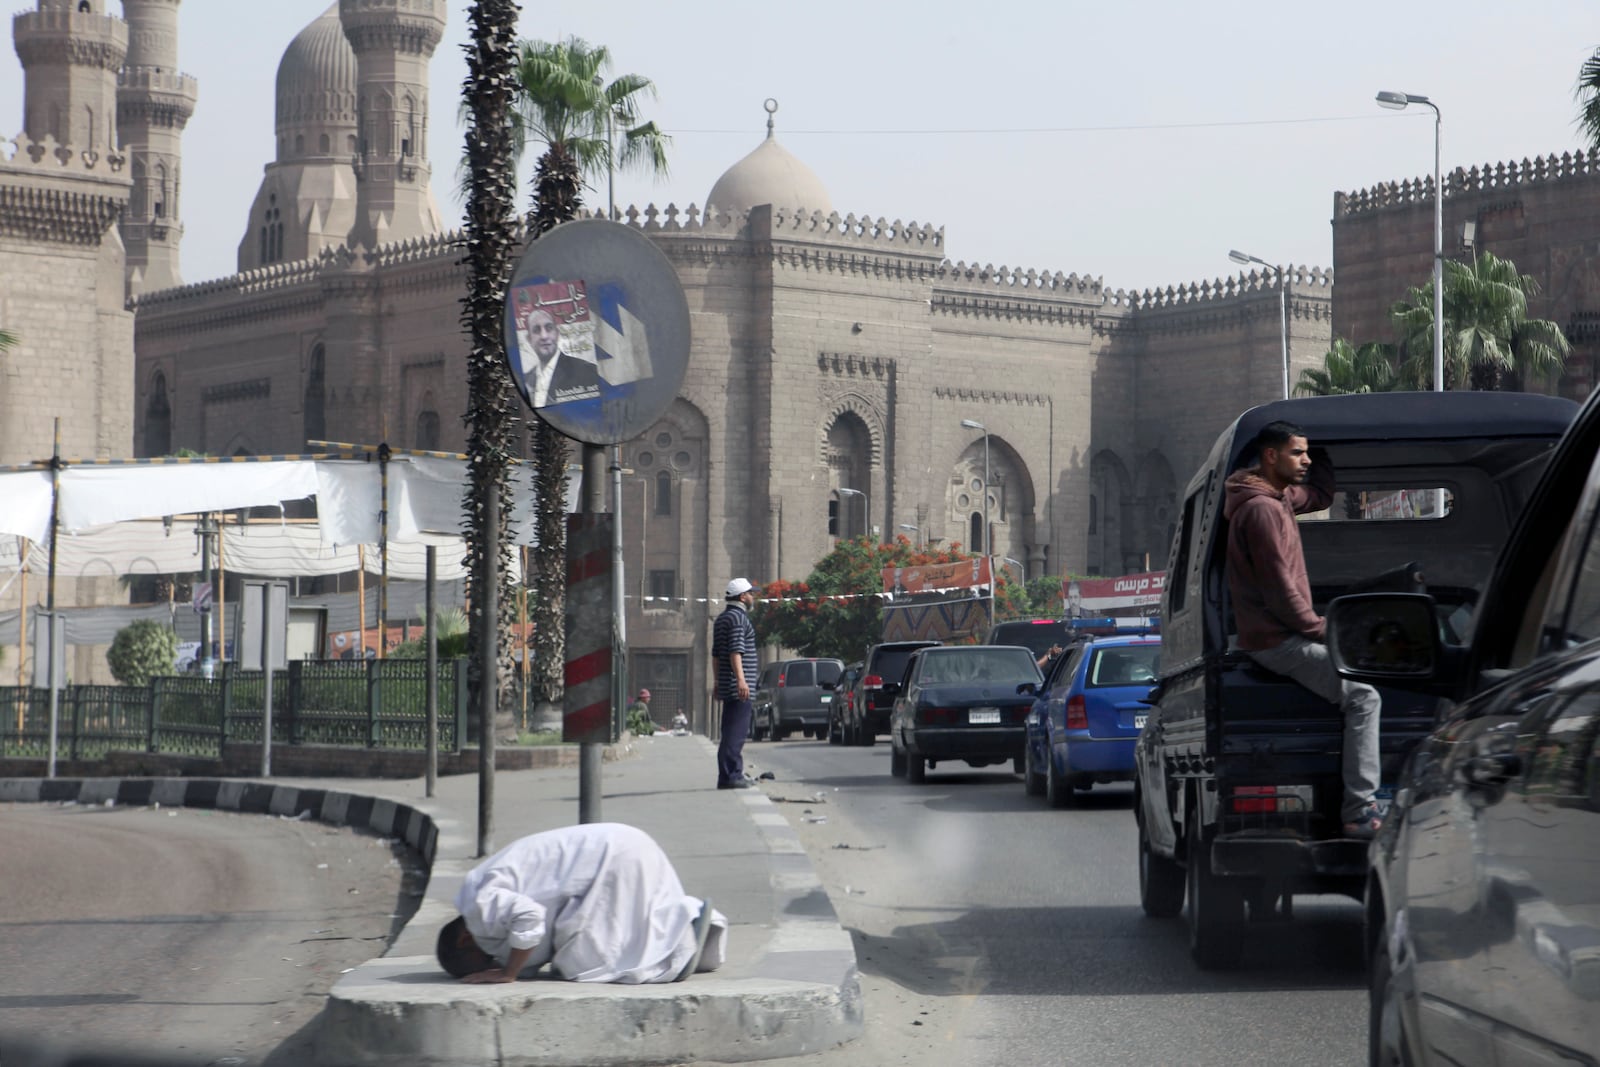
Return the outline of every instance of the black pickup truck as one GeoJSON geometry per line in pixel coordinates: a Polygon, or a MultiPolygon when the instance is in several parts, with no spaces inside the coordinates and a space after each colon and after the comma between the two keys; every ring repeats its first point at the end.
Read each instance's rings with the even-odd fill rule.
{"type": "MultiPolygon", "coordinates": [[[[1335,468],[1339,490],[1327,511],[1301,517],[1300,529],[1316,609],[1347,593],[1376,590],[1429,593],[1444,642],[1467,643],[1476,602],[1505,539],[1577,406],[1564,399],[1525,394],[1459,392],[1370,394],[1285,400],[1250,409],[1222,434],[1185,492],[1172,548],[1162,609],[1161,674],[1135,754],[1141,904],[1151,917],[1175,917],[1187,899],[1191,955],[1205,969],[1238,964],[1245,924],[1290,918],[1294,894],[1339,893],[1361,898],[1367,872],[1367,842],[1342,837],[1342,720],[1337,707],[1231,649],[1232,621],[1225,574],[1224,480],[1256,459],[1249,446],[1262,426],[1280,419],[1303,427],[1317,460],[1335,468]]],[[[1382,687],[1381,780],[1391,784],[1409,750],[1429,731],[1437,700],[1424,693],[1382,687]]]]}

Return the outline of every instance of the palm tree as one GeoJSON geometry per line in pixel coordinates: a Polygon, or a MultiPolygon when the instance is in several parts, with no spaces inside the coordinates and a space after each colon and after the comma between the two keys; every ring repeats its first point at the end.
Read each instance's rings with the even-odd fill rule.
{"type": "Polygon", "coordinates": [[[18,336],[0,328],[0,354],[16,346],[19,342],[18,336]]]}
{"type": "MultiPolygon", "coordinates": [[[[607,83],[602,75],[611,67],[609,51],[574,36],[560,42],[524,41],[517,66],[516,117],[512,135],[518,148],[532,141],[546,145],[534,173],[532,202],[526,220],[529,232],[536,236],[576,217],[581,207],[584,176],[596,176],[611,169],[636,167],[663,176],[667,171],[666,149],[668,140],[655,123],[640,121],[639,104],[655,95],[653,82],[639,74],[625,74],[607,83]],[[621,135],[620,147],[613,145],[613,131],[621,135]]],[[[539,508],[535,572],[530,584],[536,592],[534,618],[535,683],[544,712],[561,700],[564,682],[565,509],[568,451],[565,438],[541,420],[534,420],[533,448],[539,508]]]]}
{"type": "Polygon", "coordinates": [[[1600,50],[1597,50],[1582,66],[1574,93],[1580,104],[1579,116],[1576,123],[1593,151],[1600,151],[1600,50]]]}
{"type": "Polygon", "coordinates": [[[520,406],[510,382],[501,329],[504,295],[515,254],[515,171],[511,127],[516,68],[515,34],[519,10],[516,0],[476,0],[469,12],[468,72],[463,89],[467,115],[466,150],[469,178],[465,228],[468,285],[460,318],[470,342],[467,371],[469,394],[467,451],[469,456],[470,481],[465,506],[469,597],[473,612],[469,663],[475,689],[482,690],[481,662],[490,640],[491,625],[498,620],[495,656],[501,674],[509,675],[510,596],[501,595],[495,621],[483,611],[486,589],[504,590],[509,584],[505,551],[488,552],[491,534],[495,545],[506,545],[511,503],[505,480],[520,406]],[[491,503],[496,506],[497,521],[491,521],[491,503]]]}
{"type": "Polygon", "coordinates": [[[1392,346],[1371,341],[1358,347],[1343,338],[1335,338],[1324,358],[1324,367],[1303,369],[1295,393],[1302,396],[1320,396],[1391,391],[1399,387],[1400,383],[1394,369],[1392,346]]]}
{"type": "MultiPolygon", "coordinates": [[[[1444,262],[1444,385],[1494,391],[1517,383],[1529,376],[1560,373],[1571,346],[1557,324],[1548,320],[1528,318],[1527,299],[1540,291],[1535,277],[1519,274],[1514,263],[1484,251],[1470,265],[1454,261],[1444,262]]],[[[1405,298],[1391,306],[1391,319],[1400,331],[1406,358],[1401,375],[1413,388],[1432,389],[1433,291],[1431,283],[1408,290],[1405,298]]]]}

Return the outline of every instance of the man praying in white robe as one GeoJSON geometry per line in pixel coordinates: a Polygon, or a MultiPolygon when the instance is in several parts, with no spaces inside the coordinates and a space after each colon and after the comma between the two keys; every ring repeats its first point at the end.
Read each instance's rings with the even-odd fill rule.
{"type": "Polygon", "coordinates": [[[636,984],[680,981],[694,971],[712,971],[724,962],[727,919],[703,900],[686,895],[670,860],[652,838],[637,828],[613,822],[573,826],[523,837],[476,867],[466,876],[454,902],[462,915],[441,929],[437,947],[438,961],[450,975],[472,983],[509,982],[548,963],[557,976],[573,981],[636,984]]]}

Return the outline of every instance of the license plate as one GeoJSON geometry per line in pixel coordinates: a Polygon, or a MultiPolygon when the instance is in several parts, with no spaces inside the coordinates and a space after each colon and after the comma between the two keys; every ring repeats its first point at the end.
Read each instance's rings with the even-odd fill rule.
{"type": "Polygon", "coordinates": [[[831,703],[832,699],[832,695],[824,695],[820,697],[820,702],[825,705],[831,703]]]}
{"type": "Polygon", "coordinates": [[[969,710],[969,724],[997,724],[1001,722],[1000,710],[996,708],[978,708],[969,710]]]}
{"type": "Polygon", "coordinates": [[[1134,728],[1139,729],[1143,729],[1148,721],[1148,714],[1139,714],[1134,716],[1134,728]]]}

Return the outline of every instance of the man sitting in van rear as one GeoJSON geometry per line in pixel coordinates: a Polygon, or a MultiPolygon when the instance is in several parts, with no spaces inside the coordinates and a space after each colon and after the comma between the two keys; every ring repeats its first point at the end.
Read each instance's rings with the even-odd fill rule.
{"type": "Polygon", "coordinates": [[[1235,472],[1227,479],[1224,516],[1228,522],[1227,577],[1240,650],[1268,670],[1291,679],[1339,707],[1344,718],[1342,819],[1345,836],[1371,838],[1382,823],[1374,800],[1379,774],[1380,695],[1370,686],[1341,679],[1333,668],[1324,640],[1324,620],[1314,611],[1296,515],[1327,508],[1334,494],[1334,473],[1329,463],[1312,464],[1307,438],[1300,427],[1279,420],[1264,427],[1253,442],[1258,465],[1235,472]]]}

